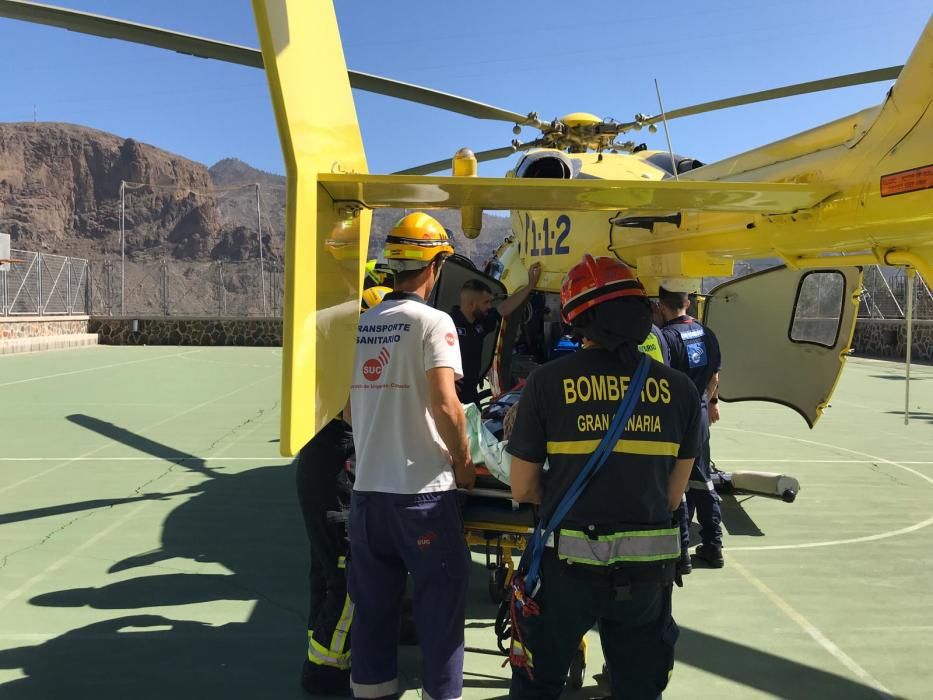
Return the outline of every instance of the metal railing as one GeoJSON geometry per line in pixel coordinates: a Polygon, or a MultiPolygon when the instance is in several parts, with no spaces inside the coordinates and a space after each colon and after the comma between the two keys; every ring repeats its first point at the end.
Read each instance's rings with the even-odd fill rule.
{"type": "Polygon", "coordinates": [[[11,258],[16,261],[6,270],[0,270],[0,315],[8,316],[25,315],[36,316],[79,315],[88,314],[88,261],[84,259],[12,249],[11,258]]]}
{"type": "Polygon", "coordinates": [[[127,260],[122,266],[119,260],[91,260],[13,249],[10,256],[17,261],[4,271],[0,268],[0,316],[50,316],[65,315],[225,317],[281,317],[284,298],[284,270],[280,264],[266,260],[195,262],[168,260],[144,262],[127,260]],[[121,272],[125,272],[125,280],[121,280],[121,272]]]}
{"type": "Polygon", "coordinates": [[[93,315],[120,316],[178,316],[211,318],[222,317],[281,317],[284,297],[284,272],[280,264],[260,260],[201,262],[169,260],[147,262],[102,260],[90,263],[89,306],[93,315]],[[126,273],[121,285],[121,272],[126,273]]]}
{"type": "MultiPolygon", "coordinates": [[[[858,312],[859,318],[894,319],[904,319],[907,306],[907,285],[906,274],[903,268],[868,266],[863,270],[863,290],[858,312]]],[[[933,319],[933,294],[922,278],[918,275],[913,286],[913,315],[915,319],[933,319]]]]}
{"type": "MultiPolygon", "coordinates": [[[[862,290],[858,312],[858,318],[893,319],[905,319],[907,286],[905,268],[870,265],[863,268],[862,290]]],[[[933,319],[933,292],[919,275],[915,278],[914,291],[913,318],[921,320],[933,319]]],[[[735,274],[731,277],[703,278],[703,290],[706,294],[713,288],[724,282],[766,268],[744,261],[735,261],[735,274]]],[[[824,282],[829,283],[833,278],[827,277],[824,282]]],[[[781,264],[776,260],[770,264],[781,264]]]]}
{"type": "MultiPolygon", "coordinates": [[[[278,261],[261,260],[196,262],[172,260],[139,261],[93,260],[13,249],[10,256],[17,262],[0,271],[0,316],[44,316],[67,315],[228,317],[278,317],[282,315],[284,296],[284,270],[278,261]],[[127,276],[121,285],[121,268],[127,276]]],[[[906,306],[906,274],[902,268],[866,266],[863,273],[863,289],[858,314],[859,318],[904,319],[906,306]]],[[[933,319],[933,292],[918,275],[915,281],[913,306],[915,319],[933,319]]],[[[704,289],[714,281],[704,280],[704,289]]]]}

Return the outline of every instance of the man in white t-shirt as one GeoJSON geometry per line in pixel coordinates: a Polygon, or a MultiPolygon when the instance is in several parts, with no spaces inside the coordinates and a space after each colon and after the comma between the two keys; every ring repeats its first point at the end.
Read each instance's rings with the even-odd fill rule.
{"type": "Polygon", "coordinates": [[[398,692],[397,643],[401,604],[409,571],[414,579],[414,619],[422,649],[424,696],[440,700],[462,697],[465,604],[470,558],[464,540],[457,486],[472,488],[476,476],[469,455],[464,414],[456,393],[455,381],[463,376],[456,328],[450,316],[425,304],[446,256],[454,253],[447,232],[434,218],[419,212],[402,218],[389,233],[384,255],[395,274],[394,291],[360,317],[350,407],[356,446],[356,475],[350,513],[349,595],[355,606],[351,647],[351,687],[356,698],[395,698],[398,692]]]}

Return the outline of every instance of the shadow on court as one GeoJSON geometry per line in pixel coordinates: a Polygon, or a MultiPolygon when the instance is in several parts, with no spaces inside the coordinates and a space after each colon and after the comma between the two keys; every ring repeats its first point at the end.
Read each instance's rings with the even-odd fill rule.
{"type": "MultiPolygon", "coordinates": [[[[108,574],[138,571],[137,577],[91,588],[68,587],[31,598],[30,605],[114,612],[112,618],[82,626],[42,643],[0,651],[0,669],[20,669],[25,677],[0,686],[3,700],[92,697],[101,700],[163,698],[303,698],[297,681],[306,642],[307,546],[295,495],[294,472],[292,466],[263,466],[233,474],[207,469],[204,462],[105,422],[86,416],[71,419],[98,433],[202,473],[207,480],[187,491],[150,497],[188,496],[163,521],[160,547],[101,567],[108,574]],[[215,601],[245,601],[253,604],[246,620],[214,625],[187,619],[185,610],[171,607],[198,604],[207,615],[215,601]],[[192,562],[219,564],[232,573],[186,573],[192,562]],[[168,560],[188,560],[171,567],[168,560]]],[[[726,677],[755,690],[787,698],[840,697],[850,698],[877,697],[872,687],[724,639],[685,628],[677,649],[678,661],[726,677]]],[[[506,695],[508,685],[498,660],[467,654],[465,695],[506,695]]],[[[485,572],[474,571],[470,594],[471,618],[493,618],[496,609],[487,600],[485,572]]],[[[402,649],[401,666],[409,684],[417,686],[418,650],[402,649]]],[[[601,694],[593,685],[567,697],[590,697],[601,694]]],[[[93,508],[95,501],[84,501],[75,508],[93,508]]],[[[496,644],[491,630],[486,648],[496,644]]]]}
{"type": "MultiPolygon", "coordinates": [[[[933,423],[933,412],[915,411],[911,411],[909,414],[909,419],[923,422],[923,421],[933,423]]],[[[895,415],[904,416],[904,411],[887,411],[888,414],[895,415]]]]}
{"type": "MultiPolygon", "coordinates": [[[[869,375],[871,378],[888,380],[893,381],[905,381],[906,379],[905,374],[885,374],[881,375],[875,374],[877,375],[869,375]]],[[[923,377],[911,376],[911,383],[928,379],[928,377],[923,377]]]]}

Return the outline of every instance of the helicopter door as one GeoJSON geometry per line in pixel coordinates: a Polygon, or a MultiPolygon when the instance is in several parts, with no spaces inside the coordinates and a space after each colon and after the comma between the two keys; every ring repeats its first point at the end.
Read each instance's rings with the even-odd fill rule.
{"type": "Polygon", "coordinates": [[[794,270],[781,266],[729,281],[713,289],[706,298],[703,320],[717,335],[724,359],[720,382],[720,396],[727,401],[759,400],[778,403],[796,410],[812,428],[828,404],[849,350],[857,313],[861,268],[794,270]]]}
{"type": "MultiPolygon", "coordinates": [[[[447,258],[443,266],[438,280],[428,300],[431,306],[449,313],[458,305],[460,290],[468,279],[479,279],[491,288],[496,299],[503,299],[509,294],[503,283],[477,269],[470,259],[456,254],[447,258]]],[[[487,335],[484,341],[480,376],[485,376],[491,368],[500,328],[487,335]]]]}

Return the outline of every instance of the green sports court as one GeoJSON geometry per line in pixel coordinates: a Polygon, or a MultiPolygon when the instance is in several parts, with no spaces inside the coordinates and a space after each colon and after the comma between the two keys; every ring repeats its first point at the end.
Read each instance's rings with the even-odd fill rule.
{"type": "MultiPolygon", "coordinates": [[[[306,642],[307,548],[295,494],[293,468],[278,452],[280,350],[259,348],[96,347],[0,357],[0,698],[304,698],[298,679],[306,642]]],[[[799,478],[803,489],[793,505],[758,497],[725,498],[726,566],[722,571],[696,568],[675,593],[675,616],[682,629],[668,698],[929,698],[933,663],[933,366],[913,367],[910,426],[905,426],[903,364],[851,358],[828,410],[813,432],[791,410],[764,403],[725,404],[722,421],[713,428],[713,457],[719,468],[786,472],[799,478]]],[[[483,557],[477,553],[466,626],[468,646],[492,650],[495,607],[488,599],[483,557]]],[[[508,690],[508,673],[498,656],[467,654],[465,698],[503,697],[508,690]]],[[[598,697],[601,660],[597,635],[591,634],[585,687],[566,697],[598,697]]],[[[418,649],[400,650],[408,698],[420,695],[418,649]]]]}

